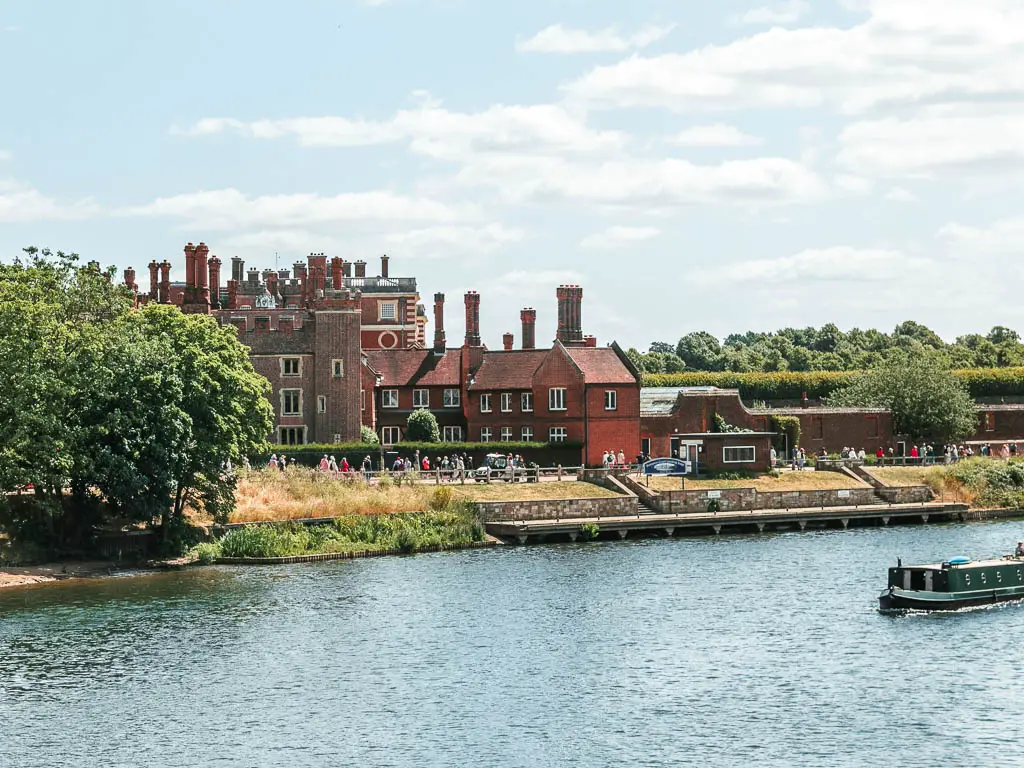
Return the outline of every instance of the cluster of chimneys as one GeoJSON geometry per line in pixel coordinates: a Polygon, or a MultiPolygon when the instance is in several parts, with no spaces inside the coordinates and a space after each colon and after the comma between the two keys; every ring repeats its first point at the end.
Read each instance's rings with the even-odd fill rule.
{"type": "MultiPolygon", "coordinates": [[[[558,319],[557,340],[567,346],[597,346],[597,339],[593,336],[584,336],[582,332],[582,286],[563,286],[557,288],[558,308],[558,319]]],[[[480,331],[480,295],[473,290],[465,294],[466,335],[465,344],[470,347],[482,346],[480,331]]],[[[444,352],[447,345],[444,324],[444,311],[445,295],[437,292],[434,297],[434,351],[439,354],[444,352]]],[[[522,327],[522,350],[536,349],[536,310],[530,307],[521,310],[520,316],[522,327]]],[[[503,336],[503,349],[509,352],[513,349],[514,335],[506,332],[503,336]]]]}

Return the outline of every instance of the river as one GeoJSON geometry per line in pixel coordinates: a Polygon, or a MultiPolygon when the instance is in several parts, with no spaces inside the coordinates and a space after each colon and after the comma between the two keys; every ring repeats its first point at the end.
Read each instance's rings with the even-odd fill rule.
{"type": "Polygon", "coordinates": [[[894,559],[929,561],[964,553],[980,557],[1009,551],[1024,530],[1022,521],[527,547],[279,567],[219,568],[17,588],[0,592],[0,767],[221,766],[723,766],[1024,765],[1016,737],[1024,728],[1024,605],[1009,605],[945,615],[881,616],[874,607],[894,559]]]}

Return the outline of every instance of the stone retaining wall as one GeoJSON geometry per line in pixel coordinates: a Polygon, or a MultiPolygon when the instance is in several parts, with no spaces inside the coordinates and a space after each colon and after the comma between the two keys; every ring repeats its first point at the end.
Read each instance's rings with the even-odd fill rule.
{"type": "Polygon", "coordinates": [[[475,507],[481,520],[488,522],[506,522],[518,520],[546,520],[580,518],[618,517],[638,514],[636,497],[622,496],[618,497],[578,499],[493,502],[476,502],[475,507]]]}
{"type": "Polygon", "coordinates": [[[889,503],[895,504],[918,503],[926,503],[934,500],[934,495],[931,489],[926,486],[908,486],[906,487],[887,487],[876,489],[876,494],[884,499],[889,503]]]}
{"type": "Polygon", "coordinates": [[[732,488],[728,489],[660,492],[662,511],[674,514],[707,512],[710,501],[717,500],[721,512],[758,509],[785,509],[878,504],[880,500],[872,488],[861,488],[838,491],[832,490],[777,492],[759,492],[752,488],[732,488]]]}

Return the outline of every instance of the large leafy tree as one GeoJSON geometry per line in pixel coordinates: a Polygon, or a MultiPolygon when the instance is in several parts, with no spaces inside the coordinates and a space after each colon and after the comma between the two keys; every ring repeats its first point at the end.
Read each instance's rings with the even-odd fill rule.
{"type": "Polygon", "coordinates": [[[433,443],[440,442],[441,438],[439,426],[436,417],[428,409],[417,409],[410,414],[407,421],[406,440],[414,442],[426,442],[433,443]]]}
{"type": "Polygon", "coordinates": [[[906,435],[916,440],[927,439],[942,442],[961,440],[973,434],[977,426],[977,414],[972,400],[965,385],[935,358],[925,355],[893,355],[879,366],[861,375],[849,386],[839,390],[829,398],[829,405],[886,408],[891,410],[895,433],[906,435]]]}

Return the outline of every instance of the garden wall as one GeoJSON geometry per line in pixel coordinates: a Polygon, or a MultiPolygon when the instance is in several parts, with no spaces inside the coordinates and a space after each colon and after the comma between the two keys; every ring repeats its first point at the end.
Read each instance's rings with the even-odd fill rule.
{"type": "Polygon", "coordinates": [[[485,522],[507,522],[519,520],[543,520],[632,516],[637,515],[637,505],[635,497],[624,496],[609,498],[490,502],[476,502],[475,507],[478,516],[485,522]]]}

